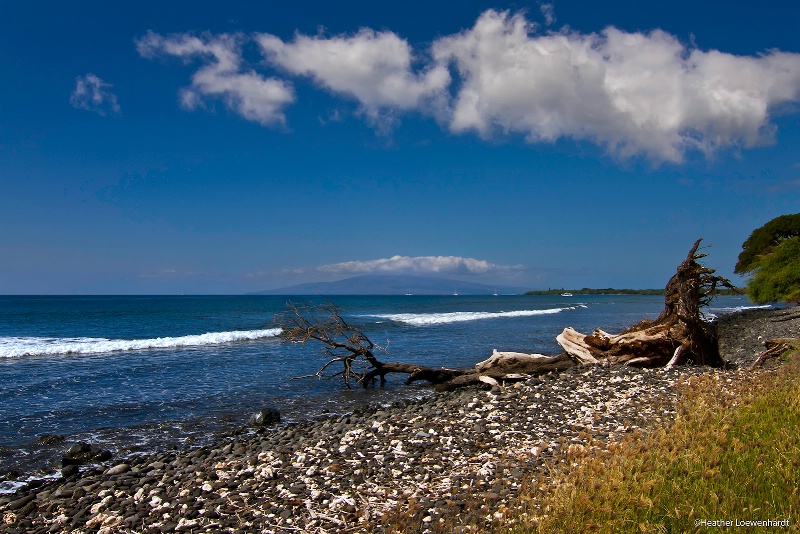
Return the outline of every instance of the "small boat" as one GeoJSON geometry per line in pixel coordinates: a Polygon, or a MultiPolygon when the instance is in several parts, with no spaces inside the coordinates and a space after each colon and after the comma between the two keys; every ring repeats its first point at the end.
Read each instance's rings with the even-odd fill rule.
{"type": "Polygon", "coordinates": [[[405,296],[412,296],[411,290],[409,289],[405,294],[405,296]]]}
{"type": "Polygon", "coordinates": [[[565,292],[560,295],[563,297],[572,297],[573,295],[573,294],[569,292],[565,292]]]}

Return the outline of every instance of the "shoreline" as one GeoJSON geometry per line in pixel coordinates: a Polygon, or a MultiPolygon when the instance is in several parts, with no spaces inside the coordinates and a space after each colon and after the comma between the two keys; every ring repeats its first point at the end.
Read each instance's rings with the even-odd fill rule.
{"type": "MultiPolygon", "coordinates": [[[[547,483],[547,465],[561,449],[579,450],[595,442],[619,441],[626,435],[672,420],[677,394],[673,385],[684,376],[709,372],[735,375],[733,371],[696,367],[648,370],[594,366],[580,367],[519,382],[496,392],[471,388],[437,395],[433,400],[397,403],[390,408],[372,408],[325,420],[292,425],[255,434],[226,437],[211,447],[117,458],[102,468],[91,468],[68,480],[49,480],[0,498],[1,531],[10,532],[129,532],[182,531],[193,532],[284,531],[353,532],[434,531],[441,520],[483,529],[504,519],[506,510],[519,506],[517,496],[522,485],[547,483]]],[[[743,367],[762,349],[758,337],[785,337],[784,330],[797,334],[800,312],[793,309],[751,310],[719,319],[718,326],[722,356],[743,367]]]]}

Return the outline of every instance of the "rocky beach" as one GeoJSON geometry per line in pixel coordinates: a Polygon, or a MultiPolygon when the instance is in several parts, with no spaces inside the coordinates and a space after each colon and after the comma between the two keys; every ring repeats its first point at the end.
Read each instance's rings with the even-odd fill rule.
{"type": "Polygon", "coordinates": [[[731,367],[726,369],[687,366],[650,370],[627,367],[578,366],[561,373],[545,375],[491,390],[466,388],[417,402],[401,401],[387,408],[372,408],[313,422],[262,428],[223,438],[215,446],[91,461],[79,467],[65,466],[61,478],[36,481],[0,499],[0,531],[11,533],[88,532],[436,532],[444,523],[471,532],[505,521],[508,510],[526,506],[519,491],[548,484],[548,467],[566,449],[578,450],[669,422],[674,413],[678,382],[687,375],[712,372],[734,382],[763,349],[763,339],[799,336],[800,312],[797,308],[751,310],[721,317],[717,322],[720,351],[731,367]]]}

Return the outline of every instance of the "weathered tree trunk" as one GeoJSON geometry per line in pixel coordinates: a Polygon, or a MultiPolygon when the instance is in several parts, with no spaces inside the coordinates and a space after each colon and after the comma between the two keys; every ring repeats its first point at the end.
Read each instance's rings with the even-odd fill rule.
{"type": "Polygon", "coordinates": [[[538,354],[529,354],[513,352],[496,352],[488,359],[480,362],[473,367],[460,369],[427,367],[413,364],[371,362],[375,368],[368,372],[363,379],[365,387],[379,377],[384,384],[386,373],[405,373],[409,375],[406,384],[422,380],[441,386],[445,390],[463,386],[484,383],[492,384],[491,380],[497,381],[516,380],[547,373],[551,371],[561,371],[576,364],[566,353],[551,357],[538,354]]]}
{"type": "Polygon", "coordinates": [[[424,380],[434,383],[438,383],[445,382],[459,376],[470,373],[470,369],[435,368],[411,364],[396,362],[383,363],[376,360],[371,362],[374,368],[365,375],[363,381],[365,388],[374,381],[376,377],[380,378],[381,384],[385,383],[385,375],[391,373],[404,373],[409,375],[406,384],[410,384],[419,380],[424,380]]]}
{"type": "Polygon", "coordinates": [[[491,357],[477,364],[472,368],[463,370],[467,372],[443,382],[434,382],[439,390],[445,391],[468,385],[485,384],[495,387],[504,382],[521,380],[555,371],[560,372],[577,364],[565,353],[554,356],[547,356],[539,354],[530,354],[514,352],[501,352],[495,351],[491,357]]]}
{"type": "Polygon", "coordinates": [[[685,260],[679,265],[676,273],[669,281],[665,289],[665,308],[654,321],[644,320],[621,334],[613,335],[596,329],[592,335],[584,335],[568,327],[557,337],[557,341],[568,354],[582,364],[623,364],[646,367],[672,366],[690,362],[703,365],[721,366],[724,362],[720,356],[715,335],[709,324],[702,319],[700,308],[711,300],[713,292],[717,286],[734,287],[727,279],[713,275],[714,271],[700,264],[698,260],[707,255],[696,253],[702,240],[698,239],[685,260]]]}

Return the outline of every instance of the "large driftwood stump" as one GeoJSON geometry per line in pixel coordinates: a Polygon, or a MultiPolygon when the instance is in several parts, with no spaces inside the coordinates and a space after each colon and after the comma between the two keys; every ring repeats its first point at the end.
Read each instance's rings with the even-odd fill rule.
{"type": "Polygon", "coordinates": [[[713,275],[715,271],[700,264],[698,260],[706,256],[697,252],[702,239],[698,239],[665,288],[665,308],[655,320],[644,320],[621,334],[613,335],[596,329],[592,335],[584,335],[568,327],[556,338],[563,350],[577,361],[584,364],[623,364],[646,367],[672,366],[690,362],[702,365],[721,366],[724,362],[719,354],[716,338],[710,325],[702,319],[700,308],[711,300],[713,291],[719,286],[734,288],[727,279],[713,275]]]}

